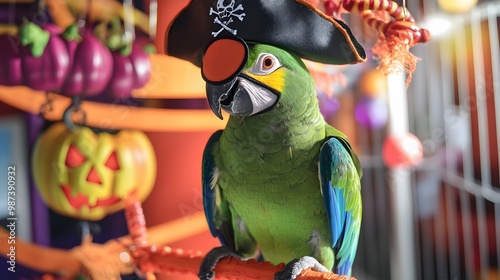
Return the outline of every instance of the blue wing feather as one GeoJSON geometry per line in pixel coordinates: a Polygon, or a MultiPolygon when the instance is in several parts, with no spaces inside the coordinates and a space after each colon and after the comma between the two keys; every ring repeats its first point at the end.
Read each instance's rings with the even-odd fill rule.
{"type": "Polygon", "coordinates": [[[232,243],[228,240],[228,236],[223,231],[220,227],[217,227],[215,219],[216,213],[216,190],[212,188],[211,182],[213,178],[216,167],[216,163],[212,154],[212,149],[215,143],[218,142],[222,134],[222,130],[218,130],[212,135],[208,141],[204,150],[202,162],[202,174],[203,196],[203,201],[204,209],[207,221],[210,231],[213,236],[219,238],[223,246],[228,246],[232,243]]]}
{"type": "Polygon", "coordinates": [[[361,219],[360,174],[355,164],[354,156],[349,146],[343,139],[332,137],[322,146],[320,153],[319,170],[324,204],[331,234],[331,245],[334,250],[336,260],[335,261],[334,269],[337,274],[348,275],[355,257],[359,234],[361,219]]]}

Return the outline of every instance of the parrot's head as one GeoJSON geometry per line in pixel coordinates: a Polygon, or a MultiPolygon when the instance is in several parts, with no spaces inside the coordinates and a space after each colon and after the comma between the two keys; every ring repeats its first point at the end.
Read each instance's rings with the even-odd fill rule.
{"type": "Polygon", "coordinates": [[[297,55],[277,47],[261,44],[247,44],[242,42],[241,45],[232,40],[219,40],[217,45],[212,44],[208,49],[203,60],[202,73],[206,83],[206,92],[209,104],[215,115],[222,119],[221,109],[233,116],[246,117],[269,111],[279,104],[286,104],[292,106],[314,95],[314,82],[305,65],[297,55]]]}

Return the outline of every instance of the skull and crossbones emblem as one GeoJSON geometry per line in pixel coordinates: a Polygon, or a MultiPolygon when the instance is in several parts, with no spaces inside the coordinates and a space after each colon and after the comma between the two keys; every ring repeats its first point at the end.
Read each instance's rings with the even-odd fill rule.
{"type": "Polygon", "coordinates": [[[235,0],[230,0],[229,2],[226,0],[217,0],[216,9],[210,7],[209,15],[214,15],[218,16],[214,19],[214,23],[218,24],[222,27],[218,31],[210,33],[214,36],[212,37],[216,37],[224,30],[225,30],[235,35],[237,34],[237,30],[230,27],[229,28],[229,24],[233,22],[233,18],[237,18],[242,22],[246,14],[242,12],[244,9],[242,3],[235,7],[235,0]]]}

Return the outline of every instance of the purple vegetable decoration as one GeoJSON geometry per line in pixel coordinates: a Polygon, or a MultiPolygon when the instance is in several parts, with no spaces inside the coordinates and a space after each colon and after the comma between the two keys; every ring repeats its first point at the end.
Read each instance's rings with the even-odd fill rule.
{"type": "Polygon", "coordinates": [[[126,42],[123,35],[124,31],[121,26],[121,22],[119,18],[116,18],[111,21],[111,28],[110,35],[107,39],[107,45],[112,50],[114,70],[111,80],[105,92],[112,95],[114,98],[123,99],[130,97],[132,90],[143,87],[149,79],[151,70],[151,65],[148,53],[143,48],[146,44],[138,44],[138,42],[126,42]]]}
{"type": "MultiPolygon", "coordinates": [[[[20,27],[18,36],[14,36],[4,35],[0,36],[0,84],[9,86],[20,85],[24,85],[32,88],[36,90],[51,91],[56,91],[60,89],[69,70],[70,63],[67,50],[64,41],[58,36],[46,30],[31,22],[26,22],[20,27]]],[[[50,25],[46,28],[53,28],[50,25]]]]}
{"type": "MultiPolygon", "coordinates": [[[[151,64],[149,54],[147,51],[151,49],[144,49],[134,44],[130,56],[130,60],[131,60],[135,70],[134,74],[134,78],[135,84],[134,89],[142,88],[149,80],[151,72],[151,64]]],[[[150,47],[149,45],[146,47],[150,47]]]]}
{"type": "Polygon", "coordinates": [[[79,28],[77,23],[75,23],[67,27],[61,35],[61,36],[64,40],[66,47],[68,51],[68,55],[70,58],[70,69],[73,65],[76,51],[79,44],[82,40],[82,38],[79,33],[79,28]]]}
{"type": "Polygon", "coordinates": [[[113,70],[113,59],[111,53],[106,46],[97,39],[93,34],[91,29],[85,30],[83,36],[79,37],[78,33],[78,29],[76,25],[72,25],[67,29],[63,35],[67,42],[67,46],[72,62],[70,71],[61,90],[61,94],[69,96],[77,96],[88,97],[100,94],[107,86],[111,78],[113,70]]]}
{"type": "Polygon", "coordinates": [[[147,36],[142,33],[141,33],[136,34],[136,35],[134,43],[133,43],[135,47],[139,47],[147,53],[149,54],[153,54],[157,53],[156,47],[154,43],[154,42],[151,41],[148,36],[147,36]]]}
{"type": "Polygon", "coordinates": [[[139,47],[132,44],[128,44],[119,50],[112,52],[113,56],[114,70],[111,80],[106,91],[116,98],[122,99],[130,97],[132,90],[139,88],[145,85],[149,79],[151,69],[151,65],[148,54],[139,47]]]}
{"type": "Polygon", "coordinates": [[[22,60],[23,78],[26,85],[37,90],[54,91],[60,89],[68,72],[70,63],[67,50],[63,41],[59,36],[53,35],[48,31],[41,28],[33,23],[25,23],[21,28],[19,34],[22,46],[29,46],[29,52],[24,48],[25,53],[22,60]]]}

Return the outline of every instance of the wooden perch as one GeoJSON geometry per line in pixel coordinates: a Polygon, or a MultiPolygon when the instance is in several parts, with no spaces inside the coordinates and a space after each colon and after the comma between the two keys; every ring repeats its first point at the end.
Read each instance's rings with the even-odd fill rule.
{"type": "MultiPolygon", "coordinates": [[[[191,236],[205,230],[206,226],[203,211],[165,224],[153,227],[146,232],[141,203],[137,201],[127,202],[125,213],[130,235],[101,244],[92,243],[90,238],[86,238],[82,244],[70,250],[65,250],[46,247],[23,241],[19,238],[16,239],[16,251],[17,261],[24,266],[46,273],[58,274],[70,279],[83,271],[94,279],[119,280],[121,274],[131,273],[134,265],[146,275],[148,280],[155,279],[154,273],[166,273],[197,274],[203,258],[202,252],[185,251],[158,245],[147,245],[151,242],[158,244],[168,243],[191,236]],[[177,233],[181,232],[182,236],[177,233]]],[[[225,258],[220,261],[214,270],[217,280],[243,280],[247,279],[258,280],[272,280],[275,273],[283,269],[284,264],[274,265],[268,262],[258,262],[254,260],[244,260],[232,258],[225,258]]],[[[331,272],[323,273],[307,269],[295,279],[300,280],[314,280],[328,279],[341,280],[356,279],[350,277],[337,275],[331,272]]],[[[0,244],[7,244],[9,233],[4,229],[0,228],[0,244]]],[[[9,253],[9,247],[1,245],[0,252],[4,256],[9,253]]]]}
{"type": "MultiPolygon", "coordinates": [[[[70,278],[84,269],[91,275],[106,275],[106,279],[120,279],[109,276],[114,275],[118,276],[120,271],[115,271],[103,266],[103,261],[109,264],[115,264],[119,258],[119,254],[128,251],[127,247],[131,244],[129,236],[119,240],[111,240],[104,244],[83,244],[71,250],[65,250],[45,247],[23,241],[18,237],[16,241],[16,249],[17,261],[26,266],[46,273],[61,274],[70,278]],[[88,267],[93,263],[83,261],[91,258],[100,260],[95,267],[88,267]]],[[[176,273],[196,275],[203,257],[201,252],[184,251],[179,249],[175,250],[168,247],[145,246],[140,248],[132,249],[130,253],[133,257],[137,266],[152,279],[154,273],[176,273]]],[[[283,264],[275,266],[267,262],[258,263],[254,260],[247,261],[231,258],[227,258],[220,261],[215,269],[216,279],[221,280],[227,279],[235,280],[239,279],[266,280],[273,279],[274,274],[283,268],[283,264]]],[[[327,279],[342,280],[355,279],[345,276],[340,276],[333,273],[321,273],[307,269],[296,280],[314,280],[327,279]]],[[[0,244],[7,244],[8,232],[0,228],[0,244]]],[[[8,254],[7,246],[0,246],[0,252],[4,255],[8,254]]],[[[125,262],[124,266],[115,266],[126,271],[127,267],[125,262]]]]}
{"type": "MultiPolygon", "coordinates": [[[[149,275],[153,272],[172,273],[182,273],[197,274],[203,257],[200,252],[196,252],[170,249],[170,247],[157,248],[154,246],[147,248],[141,248],[133,254],[139,253],[136,257],[138,267],[149,275]]],[[[283,269],[284,264],[274,265],[268,262],[258,262],[255,260],[243,260],[229,257],[220,260],[215,269],[215,279],[220,280],[244,280],[248,279],[257,280],[272,280],[275,273],[283,269]]],[[[324,273],[306,269],[295,280],[320,280],[324,279],[345,280],[354,280],[355,278],[337,275],[332,272],[324,273]]]]}
{"type": "MultiPolygon", "coordinates": [[[[147,245],[147,234],[145,221],[142,206],[140,201],[131,198],[127,200],[125,208],[125,215],[131,239],[134,245],[129,247],[132,256],[136,265],[141,271],[147,275],[147,279],[155,279],[154,273],[188,273],[197,275],[203,258],[200,252],[184,251],[179,249],[175,250],[167,246],[161,248],[147,245]]],[[[215,269],[215,279],[222,280],[243,280],[247,279],[258,280],[270,280],[274,278],[275,273],[283,269],[284,264],[274,265],[268,262],[258,262],[252,259],[246,261],[229,257],[219,261],[215,269]]],[[[306,269],[295,279],[300,280],[313,280],[330,279],[341,280],[354,279],[346,276],[340,276],[332,272],[324,273],[306,269]]]]}

